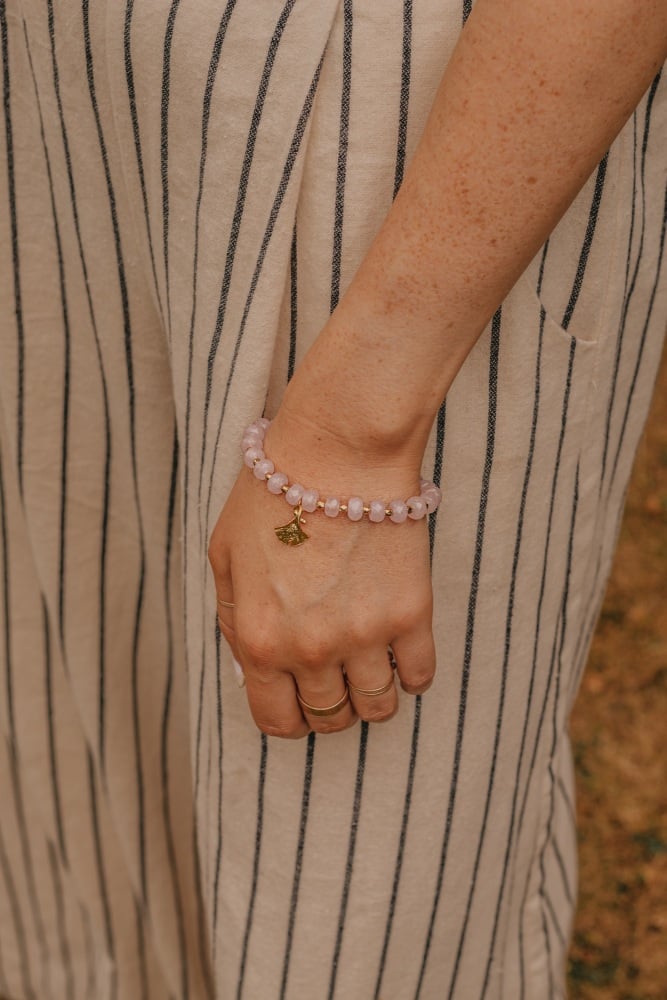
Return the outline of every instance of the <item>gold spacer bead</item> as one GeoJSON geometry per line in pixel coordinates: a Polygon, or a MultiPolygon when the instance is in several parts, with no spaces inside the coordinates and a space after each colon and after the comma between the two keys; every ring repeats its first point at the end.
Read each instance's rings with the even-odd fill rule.
{"type": "Polygon", "coordinates": [[[341,504],[339,507],[339,512],[347,512],[347,504],[341,504]]]}
{"type": "Polygon", "coordinates": [[[286,493],[287,493],[290,487],[289,484],[283,484],[281,487],[281,492],[286,493]]]}
{"type": "Polygon", "coordinates": [[[370,507],[364,505],[363,509],[363,513],[367,515],[370,511],[370,507]]]}
{"type": "Polygon", "coordinates": [[[318,509],[324,509],[325,507],[325,502],[320,500],[318,500],[316,505],[318,509]]]}

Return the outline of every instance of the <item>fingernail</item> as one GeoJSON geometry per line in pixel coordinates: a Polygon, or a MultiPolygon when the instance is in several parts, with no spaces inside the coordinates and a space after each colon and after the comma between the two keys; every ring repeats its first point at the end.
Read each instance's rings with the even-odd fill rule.
{"type": "Polygon", "coordinates": [[[242,688],[246,685],[246,680],[245,675],[243,669],[236,659],[233,656],[232,659],[233,665],[236,676],[236,680],[239,687],[242,688]]]}

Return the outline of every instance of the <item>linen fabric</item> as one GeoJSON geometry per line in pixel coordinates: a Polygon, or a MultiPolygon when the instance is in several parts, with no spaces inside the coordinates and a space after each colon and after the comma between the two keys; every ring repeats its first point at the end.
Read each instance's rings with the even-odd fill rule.
{"type": "Polygon", "coordinates": [[[344,291],[391,204],[470,4],[437,0],[219,0],[0,0],[3,118],[0,141],[0,617],[0,994],[7,1000],[500,1000],[564,998],[564,964],[576,893],[574,790],[567,725],[611,565],[628,479],[654,384],[667,316],[665,229],[667,86],[660,76],[466,360],[436,420],[422,471],[444,488],[443,504],[430,521],[438,671],[433,687],[421,698],[399,693],[400,711],[390,722],[289,743],[258,732],[216,626],[215,590],[206,555],[208,536],[241,465],[238,444],[243,427],[261,412],[273,417],[290,375],[344,291]]]}

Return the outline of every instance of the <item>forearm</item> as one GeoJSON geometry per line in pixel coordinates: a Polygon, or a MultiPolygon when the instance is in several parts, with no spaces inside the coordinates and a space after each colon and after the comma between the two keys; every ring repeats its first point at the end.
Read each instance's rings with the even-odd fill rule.
{"type": "Polygon", "coordinates": [[[404,447],[419,454],[443,396],[490,317],[549,234],[628,117],[665,58],[667,45],[667,7],[662,0],[594,0],[478,0],[444,75],[422,137],[391,210],[341,302],[295,375],[281,409],[306,418],[343,442],[362,437],[375,449],[404,447]]]}

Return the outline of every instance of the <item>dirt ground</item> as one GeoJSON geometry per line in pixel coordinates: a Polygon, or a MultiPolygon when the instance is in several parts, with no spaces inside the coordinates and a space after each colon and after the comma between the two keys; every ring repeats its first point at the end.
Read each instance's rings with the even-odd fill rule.
{"type": "Polygon", "coordinates": [[[571,727],[577,769],[580,858],[580,899],[570,957],[569,996],[573,1000],[667,1000],[667,356],[665,352],[646,431],[637,456],[614,568],[571,727]]]}

